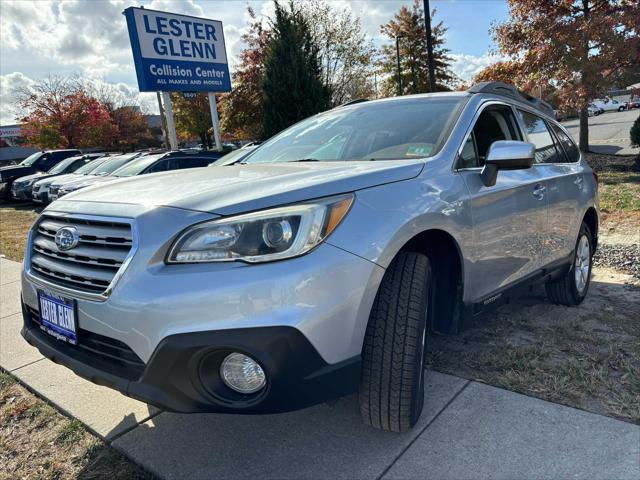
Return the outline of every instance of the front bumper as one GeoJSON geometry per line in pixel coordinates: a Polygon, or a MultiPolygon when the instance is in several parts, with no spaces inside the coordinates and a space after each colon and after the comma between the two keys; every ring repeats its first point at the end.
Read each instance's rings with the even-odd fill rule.
{"type": "Polygon", "coordinates": [[[0,198],[4,199],[9,198],[10,198],[11,193],[10,188],[10,183],[8,182],[0,182],[0,198]]]}
{"type": "Polygon", "coordinates": [[[134,369],[98,358],[88,350],[59,341],[42,331],[33,317],[33,310],[22,305],[24,323],[22,336],[46,357],[73,370],[76,374],[95,383],[115,389],[130,397],[152,404],[167,410],[186,413],[207,412],[252,414],[277,413],[299,409],[355,392],[360,380],[360,355],[332,365],[327,364],[301,332],[292,327],[264,327],[180,334],[164,338],[156,348],[151,358],[138,375],[134,369]],[[267,375],[267,386],[258,393],[242,396],[230,390],[219,379],[219,361],[230,351],[244,352],[259,361],[267,375]]]}
{"type": "MultiPolygon", "coordinates": [[[[128,264],[108,295],[87,297],[43,282],[30,267],[30,250],[28,246],[22,278],[22,295],[25,308],[31,317],[38,315],[37,289],[44,289],[75,300],[79,347],[74,347],[51,338],[26,314],[23,335],[46,356],[67,366],[89,380],[110,386],[136,398],[176,411],[240,411],[251,413],[283,411],[301,407],[350,392],[357,386],[359,358],[369,315],[384,268],[325,242],[307,255],[283,261],[252,265],[235,262],[203,264],[165,265],[164,258],[177,233],[189,226],[212,218],[211,214],[164,207],[101,204],[93,206],[97,214],[119,218],[125,209],[135,220],[134,238],[139,240],[128,264]],[[216,399],[195,378],[207,352],[233,347],[263,362],[266,374],[273,377],[259,402],[237,406],[216,399]]],[[[68,212],[87,206],[64,199],[59,202],[68,212]]]]}
{"type": "Polygon", "coordinates": [[[31,200],[31,188],[24,188],[20,189],[12,188],[11,195],[13,199],[20,200],[31,200]]]}

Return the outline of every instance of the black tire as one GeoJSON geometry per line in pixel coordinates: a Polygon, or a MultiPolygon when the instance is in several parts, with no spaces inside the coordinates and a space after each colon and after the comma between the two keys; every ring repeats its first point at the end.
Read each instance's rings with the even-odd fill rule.
{"type": "Polygon", "coordinates": [[[583,222],[581,226],[573,256],[573,259],[570,270],[561,277],[545,284],[547,297],[552,303],[569,306],[574,306],[580,304],[585,298],[589,288],[591,276],[593,251],[593,246],[591,233],[587,225],[583,222]],[[576,265],[579,264],[579,249],[584,238],[588,245],[588,272],[583,286],[579,283],[576,265]]]}
{"type": "Polygon", "coordinates": [[[411,252],[401,252],[393,261],[384,276],[374,302],[366,332],[362,355],[362,372],[359,394],[360,410],[364,423],[386,431],[403,432],[410,430],[416,423],[422,411],[424,399],[424,365],[425,345],[431,278],[430,262],[425,255],[411,252]]]}

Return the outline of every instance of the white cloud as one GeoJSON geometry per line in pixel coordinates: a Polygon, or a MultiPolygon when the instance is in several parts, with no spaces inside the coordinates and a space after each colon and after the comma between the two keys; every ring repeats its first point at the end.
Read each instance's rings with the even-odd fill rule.
{"type": "MultiPolygon", "coordinates": [[[[3,123],[14,119],[10,99],[5,93],[14,85],[23,84],[52,75],[78,75],[85,79],[111,84],[128,96],[134,95],[147,108],[155,111],[155,95],[138,93],[136,79],[125,19],[121,12],[131,4],[130,0],[0,0],[0,73],[2,77],[2,97],[0,101],[0,114],[3,123]]],[[[273,0],[212,1],[206,0],[140,0],[136,5],[141,4],[147,8],[221,20],[224,25],[226,44],[231,70],[236,65],[243,46],[241,38],[248,30],[247,6],[251,6],[259,17],[265,19],[274,15],[273,0]]],[[[402,4],[409,5],[412,0],[330,0],[335,9],[349,9],[362,23],[363,29],[378,47],[389,41],[380,34],[380,25],[386,23],[397,11],[402,4]]],[[[452,55],[454,72],[466,81],[487,65],[499,59],[487,54],[478,56],[458,53],[452,55]]]]}
{"type": "MultiPolygon", "coordinates": [[[[149,114],[158,113],[158,107],[155,93],[141,92],[136,88],[123,82],[119,82],[115,83],[106,81],[101,78],[96,78],[82,77],[82,80],[91,88],[97,92],[102,91],[108,91],[111,97],[120,105],[136,105],[140,106],[142,111],[149,114]]],[[[36,80],[27,76],[20,72],[14,72],[0,76],[0,125],[17,123],[17,119],[22,113],[16,104],[16,91],[24,88],[28,89],[36,83],[36,80]]]]}
{"type": "Polygon", "coordinates": [[[453,60],[451,65],[453,72],[466,82],[471,81],[476,74],[486,67],[505,58],[501,56],[487,53],[481,56],[477,56],[465,54],[449,54],[453,60]]]}
{"type": "Polygon", "coordinates": [[[3,125],[16,123],[15,119],[19,114],[19,109],[16,108],[16,100],[15,93],[18,89],[25,88],[30,88],[35,82],[31,78],[27,77],[20,72],[14,72],[4,75],[0,75],[0,125],[3,125]]]}

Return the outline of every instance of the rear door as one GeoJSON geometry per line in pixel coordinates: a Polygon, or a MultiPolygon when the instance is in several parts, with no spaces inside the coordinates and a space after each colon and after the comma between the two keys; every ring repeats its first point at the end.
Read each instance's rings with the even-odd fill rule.
{"type": "Polygon", "coordinates": [[[542,166],[547,177],[549,204],[550,235],[546,243],[549,261],[554,261],[564,259],[572,254],[582,217],[581,204],[582,195],[588,187],[584,170],[579,162],[580,154],[578,147],[564,130],[552,122],[548,122],[547,125],[554,135],[557,147],[561,154],[555,159],[542,166]]]}
{"type": "Polygon", "coordinates": [[[486,187],[479,178],[489,146],[497,140],[523,140],[512,108],[508,105],[496,102],[483,105],[476,116],[474,124],[460,152],[458,171],[463,177],[469,191],[473,222],[473,247],[471,297],[476,301],[492,296],[495,292],[516,282],[538,270],[542,262],[542,243],[548,228],[546,186],[543,178],[535,165],[528,169],[499,172],[495,186],[486,187]]]}

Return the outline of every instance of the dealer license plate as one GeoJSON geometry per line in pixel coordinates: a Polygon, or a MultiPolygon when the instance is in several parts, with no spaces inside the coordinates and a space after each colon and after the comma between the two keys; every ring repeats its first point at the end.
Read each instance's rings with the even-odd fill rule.
{"type": "Polygon", "coordinates": [[[77,328],[75,314],[75,300],[62,297],[56,294],[43,291],[38,291],[38,296],[40,311],[41,329],[60,340],[73,344],[77,344],[77,328]]]}

